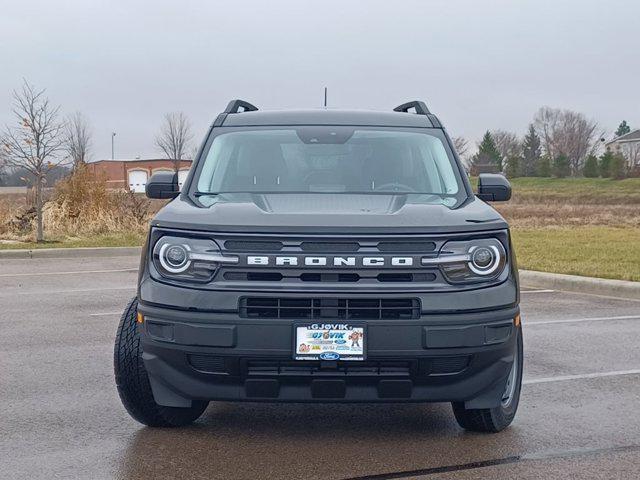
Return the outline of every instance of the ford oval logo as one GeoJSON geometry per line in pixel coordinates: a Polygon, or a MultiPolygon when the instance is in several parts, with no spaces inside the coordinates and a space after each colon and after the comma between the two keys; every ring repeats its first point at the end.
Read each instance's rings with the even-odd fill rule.
{"type": "Polygon", "coordinates": [[[339,353],[333,352],[324,352],[319,355],[320,360],[338,360],[340,357],[339,353]]]}

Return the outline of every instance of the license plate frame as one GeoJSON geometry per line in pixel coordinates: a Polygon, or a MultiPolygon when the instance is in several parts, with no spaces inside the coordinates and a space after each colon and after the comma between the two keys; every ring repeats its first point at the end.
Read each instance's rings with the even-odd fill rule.
{"type": "Polygon", "coordinates": [[[337,321],[326,321],[322,322],[298,322],[293,325],[292,340],[292,355],[294,360],[337,361],[366,361],[368,333],[367,332],[367,324],[337,321]],[[301,350],[302,342],[309,347],[308,351],[301,350]],[[350,336],[356,332],[360,338],[354,339],[350,336]],[[320,335],[322,337],[314,338],[309,334],[320,335]],[[298,337],[302,334],[303,338],[298,337]]]}

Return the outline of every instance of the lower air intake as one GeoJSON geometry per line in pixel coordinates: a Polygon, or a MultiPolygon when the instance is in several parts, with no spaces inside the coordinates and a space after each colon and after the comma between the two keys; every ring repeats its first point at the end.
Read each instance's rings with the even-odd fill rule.
{"type": "Polygon", "coordinates": [[[443,375],[459,373],[467,367],[470,360],[470,356],[466,355],[464,356],[436,357],[430,359],[430,366],[429,373],[433,375],[443,375]]]}
{"type": "Polygon", "coordinates": [[[202,372],[211,373],[226,373],[225,361],[223,357],[207,355],[190,354],[188,357],[189,364],[195,369],[202,372]]]}
{"type": "Polygon", "coordinates": [[[356,320],[395,319],[415,319],[420,317],[420,304],[419,299],[413,298],[385,299],[375,298],[371,299],[351,298],[297,298],[275,297],[245,297],[240,300],[239,311],[242,318],[252,318],[326,319],[356,320]]]}

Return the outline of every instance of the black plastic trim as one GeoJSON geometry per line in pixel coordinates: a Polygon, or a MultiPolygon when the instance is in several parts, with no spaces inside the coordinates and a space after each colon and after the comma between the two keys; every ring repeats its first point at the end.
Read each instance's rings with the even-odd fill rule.
{"type": "Polygon", "coordinates": [[[429,109],[423,101],[411,101],[400,105],[392,109],[397,112],[402,112],[406,113],[413,109],[415,110],[416,114],[421,115],[429,115],[430,113],[429,109]]]}
{"type": "Polygon", "coordinates": [[[258,111],[258,108],[254,105],[246,101],[240,99],[236,99],[230,101],[225,109],[222,113],[233,114],[243,112],[254,111],[258,111]]]}

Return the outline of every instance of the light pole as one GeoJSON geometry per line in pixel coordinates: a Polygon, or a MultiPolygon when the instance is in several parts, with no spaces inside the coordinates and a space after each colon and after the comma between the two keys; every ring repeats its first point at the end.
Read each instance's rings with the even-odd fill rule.
{"type": "Polygon", "coordinates": [[[116,132],[112,132],[111,136],[111,140],[112,160],[114,160],[115,159],[114,154],[114,137],[116,136],[116,132]]]}

